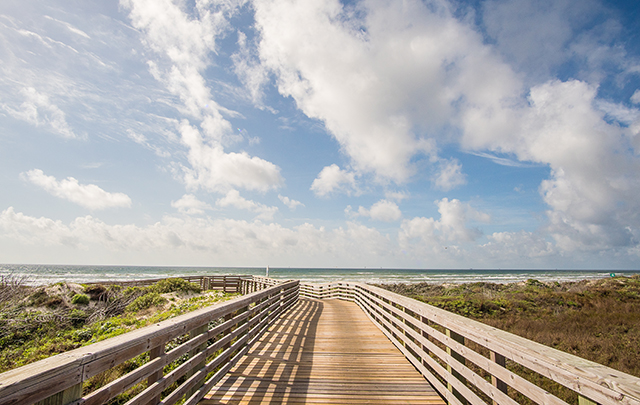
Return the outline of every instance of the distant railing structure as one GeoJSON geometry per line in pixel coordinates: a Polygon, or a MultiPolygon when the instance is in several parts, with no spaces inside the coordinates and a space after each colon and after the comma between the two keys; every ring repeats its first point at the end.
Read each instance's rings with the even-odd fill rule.
{"type": "MultiPolygon", "coordinates": [[[[255,283],[259,283],[260,277],[256,277],[249,275],[202,275],[200,276],[180,276],[179,278],[197,285],[203,290],[221,290],[225,292],[236,293],[243,292],[255,287],[255,283]]],[[[84,284],[99,284],[106,285],[115,284],[123,286],[139,287],[149,286],[167,278],[155,278],[153,279],[145,279],[126,281],[101,281],[86,283],[84,284]]],[[[265,282],[261,282],[265,285],[273,285],[265,282]]],[[[256,288],[251,291],[256,291],[256,288]]]]}
{"type": "Polygon", "coordinates": [[[227,302],[198,310],[100,342],[70,351],[0,374],[0,404],[81,405],[103,404],[128,391],[132,395],[126,404],[173,404],[181,400],[186,405],[194,405],[222,378],[279,315],[298,300],[299,281],[292,281],[268,286],[263,282],[245,278],[238,288],[254,291],[227,302]],[[124,371],[123,375],[90,393],[83,393],[83,384],[94,378],[102,377],[106,380],[110,373],[124,371]],[[149,360],[136,368],[139,359],[149,360]],[[139,393],[128,390],[139,386],[139,393]]]}
{"type": "Polygon", "coordinates": [[[576,402],[581,405],[600,404],[640,405],[640,378],[636,377],[529,340],[464,317],[374,286],[359,283],[337,282],[324,284],[300,284],[300,297],[327,299],[336,298],[355,302],[450,404],[505,404],[512,405],[528,403],[564,405],[568,403],[539,386],[538,381],[548,379],[573,391],[576,395],[576,402]],[[541,377],[527,380],[513,370],[525,368],[541,377]]]}

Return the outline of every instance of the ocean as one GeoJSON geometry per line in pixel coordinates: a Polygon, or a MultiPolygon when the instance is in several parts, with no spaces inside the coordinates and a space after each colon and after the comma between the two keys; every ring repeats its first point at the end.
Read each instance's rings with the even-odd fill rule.
{"type": "MultiPolygon", "coordinates": [[[[451,283],[455,284],[475,282],[510,283],[534,279],[541,281],[575,281],[608,277],[612,275],[625,276],[640,274],[639,270],[548,270],[488,269],[397,269],[359,268],[269,268],[269,277],[282,280],[297,279],[304,282],[321,283],[336,281],[352,281],[376,284],[411,283],[425,282],[430,283],[451,283]]],[[[200,275],[265,275],[267,268],[199,267],[126,266],[62,265],[42,265],[0,264],[0,278],[10,276],[23,278],[24,283],[32,285],[43,285],[64,281],[77,283],[103,281],[120,281],[200,275]]]]}

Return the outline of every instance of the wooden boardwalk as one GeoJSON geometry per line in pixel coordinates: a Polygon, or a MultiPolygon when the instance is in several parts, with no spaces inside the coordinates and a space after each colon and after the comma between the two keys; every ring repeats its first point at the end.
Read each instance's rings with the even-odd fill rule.
{"type": "Polygon", "coordinates": [[[322,300],[301,299],[296,305],[279,319],[224,378],[213,389],[199,404],[203,405],[224,404],[402,404],[441,404],[445,403],[430,385],[368,318],[356,304],[339,300],[322,300]]]}

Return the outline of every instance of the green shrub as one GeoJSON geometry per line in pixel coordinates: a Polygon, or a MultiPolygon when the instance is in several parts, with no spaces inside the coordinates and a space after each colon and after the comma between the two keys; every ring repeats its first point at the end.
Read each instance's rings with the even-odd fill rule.
{"type": "Polygon", "coordinates": [[[126,312],[134,312],[149,308],[153,306],[158,306],[163,304],[168,301],[157,292],[153,292],[144,295],[137,298],[130,304],[126,308],[126,312]]]}
{"type": "Polygon", "coordinates": [[[184,292],[193,292],[200,293],[200,287],[183,279],[179,278],[170,278],[161,280],[149,287],[150,290],[156,293],[184,292]]]}
{"type": "Polygon", "coordinates": [[[72,297],[71,302],[73,304],[81,305],[85,305],[89,304],[90,299],[87,295],[83,294],[76,294],[72,297]]]}
{"type": "Polygon", "coordinates": [[[78,309],[73,309],[68,315],[72,324],[74,327],[78,327],[84,324],[85,323],[88,316],[85,311],[78,309]]]}

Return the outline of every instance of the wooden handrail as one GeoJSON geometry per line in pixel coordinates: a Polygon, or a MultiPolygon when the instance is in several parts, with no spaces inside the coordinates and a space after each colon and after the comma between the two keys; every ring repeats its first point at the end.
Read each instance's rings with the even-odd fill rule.
{"type": "MultiPolygon", "coordinates": [[[[179,276],[182,280],[198,285],[203,291],[210,290],[221,290],[225,292],[230,292],[237,293],[242,291],[242,283],[247,280],[250,282],[259,279],[264,279],[264,277],[259,277],[248,275],[201,275],[199,276],[179,276]]],[[[99,284],[106,285],[115,284],[123,286],[133,286],[140,287],[152,285],[167,278],[157,278],[153,279],[144,279],[125,281],[102,281],[83,283],[89,285],[99,284]]],[[[268,284],[263,281],[264,285],[275,285],[273,284],[268,284]]]]}
{"type": "MultiPolygon", "coordinates": [[[[185,404],[196,404],[206,393],[246,351],[249,347],[281,313],[295,303],[298,298],[299,281],[290,281],[260,290],[220,304],[198,310],[100,342],[64,353],[0,374],[0,405],[44,403],[51,404],[102,404],[141,382],[148,380],[146,389],[130,400],[127,404],[157,404],[161,394],[175,382],[185,380],[162,400],[163,404],[172,404],[185,397],[185,404]],[[83,396],[81,384],[96,375],[144,353],[149,353],[150,361],[104,386],[83,396]],[[176,338],[188,336],[186,341],[180,340],[178,346],[167,352],[165,346],[176,338]],[[173,363],[174,369],[164,375],[164,367],[173,363]]],[[[252,280],[245,280],[244,284],[248,289],[252,284],[252,280]]]]}
{"type": "Polygon", "coordinates": [[[567,403],[505,367],[505,360],[522,366],[576,392],[582,404],[615,404],[640,405],[640,378],[636,377],[529,340],[470,319],[380,288],[360,283],[337,282],[318,285],[305,283],[300,284],[300,296],[319,299],[336,298],[354,301],[403,353],[450,404],[518,404],[508,387],[537,403],[558,405],[567,403]],[[472,350],[471,342],[480,347],[485,350],[472,350]]]}

